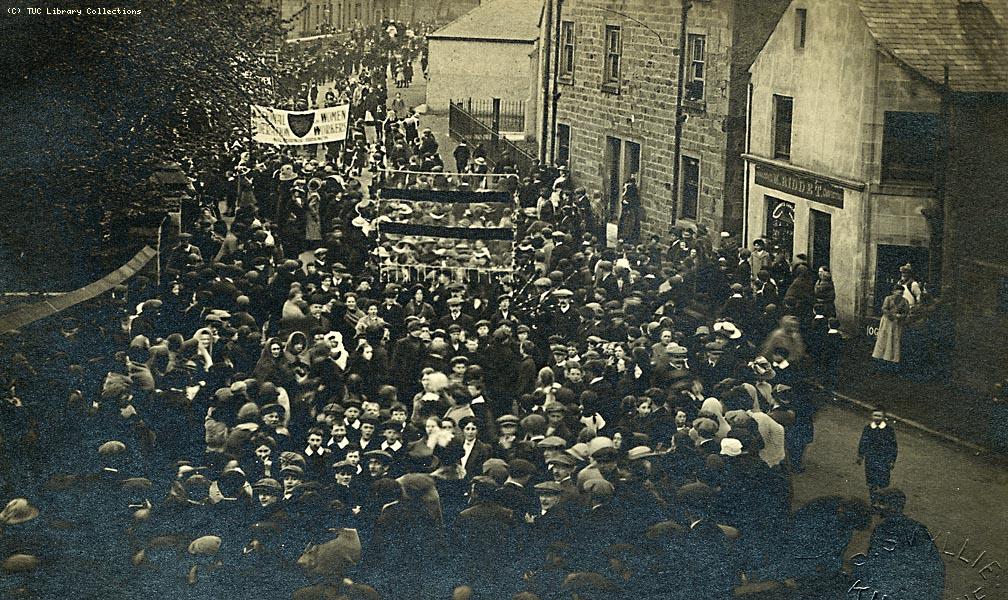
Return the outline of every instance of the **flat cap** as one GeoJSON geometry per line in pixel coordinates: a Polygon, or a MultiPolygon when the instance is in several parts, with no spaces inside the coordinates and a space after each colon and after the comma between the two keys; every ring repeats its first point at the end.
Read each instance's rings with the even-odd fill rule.
{"type": "Polygon", "coordinates": [[[596,478],[586,481],[583,485],[584,491],[590,494],[594,497],[608,498],[612,497],[614,490],[614,486],[608,481],[604,479],[596,478]]]}
{"type": "Polygon", "coordinates": [[[575,467],[579,461],[573,456],[564,452],[551,457],[546,461],[548,465],[558,464],[562,466],[575,467]]]}
{"type": "Polygon", "coordinates": [[[691,482],[679,488],[676,493],[676,501],[687,508],[708,508],[714,499],[714,492],[707,484],[700,482],[691,482]]]}
{"type": "Polygon", "coordinates": [[[253,484],[253,489],[257,492],[277,495],[282,491],[282,487],[280,483],[274,479],[270,478],[262,478],[253,484]]]}
{"type": "Polygon", "coordinates": [[[529,476],[535,474],[538,470],[535,465],[527,460],[519,458],[516,458],[509,463],[508,471],[511,476],[518,478],[529,476]]]}
{"type": "Polygon", "coordinates": [[[562,489],[559,483],[554,481],[545,481],[535,485],[534,488],[538,493],[540,495],[562,495],[562,489]]]}
{"type": "Polygon", "coordinates": [[[392,456],[388,452],[378,449],[374,449],[376,450],[371,450],[364,453],[364,456],[370,460],[378,460],[385,463],[388,463],[392,461],[392,456]]]}
{"type": "Polygon", "coordinates": [[[558,436],[548,436],[537,443],[538,448],[551,449],[561,449],[566,448],[567,442],[562,438],[558,436]]]}
{"type": "Polygon", "coordinates": [[[304,476],[304,470],[300,466],[292,464],[288,464],[283,467],[280,472],[282,476],[287,474],[299,476],[304,476]]]}
{"type": "Polygon", "coordinates": [[[512,425],[517,426],[519,423],[519,419],[514,415],[509,414],[505,414],[497,418],[496,421],[497,425],[512,425]]]}

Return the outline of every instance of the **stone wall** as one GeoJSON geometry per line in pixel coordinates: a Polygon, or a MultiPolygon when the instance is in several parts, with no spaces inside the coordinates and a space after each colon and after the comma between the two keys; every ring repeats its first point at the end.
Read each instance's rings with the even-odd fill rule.
{"type": "Polygon", "coordinates": [[[983,97],[957,98],[953,105],[951,123],[951,145],[954,150],[949,164],[946,201],[950,218],[945,225],[947,233],[944,266],[944,301],[952,306],[955,319],[955,348],[949,355],[954,357],[954,374],[958,382],[987,393],[995,382],[1008,376],[1008,316],[1008,196],[1005,192],[1008,172],[1008,93],[983,97]]]}
{"type": "Polygon", "coordinates": [[[499,99],[521,101],[530,106],[533,102],[536,66],[538,58],[535,43],[513,43],[482,41],[461,41],[435,38],[429,41],[429,54],[427,95],[426,99],[428,110],[434,113],[447,113],[449,101],[471,98],[478,100],[499,99]]]}
{"type": "MultiPolygon", "coordinates": [[[[751,155],[774,159],[774,94],[794,98],[790,158],[783,162],[813,173],[859,184],[869,193],[858,202],[847,202],[842,212],[823,208],[834,216],[830,256],[850,258],[834,265],[835,281],[840,312],[852,320],[874,315],[877,247],[881,245],[928,247],[931,231],[920,211],[934,205],[935,185],[895,185],[881,181],[881,163],[885,115],[886,111],[940,112],[940,98],[932,85],[909,73],[879,49],[854,1],[848,0],[808,0],[789,8],[751,69],[753,87],[750,119],[751,155]],[[796,48],[795,7],[807,9],[805,48],[796,48]]],[[[750,210],[748,239],[761,236],[763,215],[750,210]]],[[[795,252],[804,252],[806,241],[801,232],[804,224],[796,223],[795,252]]],[[[756,207],[764,190],[752,185],[749,204],[756,207]]],[[[926,265],[915,265],[927,280],[926,265]]]]}
{"type": "MultiPolygon", "coordinates": [[[[575,66],[572,84],[561,84],[557,122],[571,126],[571,169],[576,182],[607,197],[606,136],[641,144],[639,184],[644,211],[644,231],[665,234],[672,220],[672,181],[678,58],[680,6],[677,1],[659,8],[644,0],[593,2],[565,0],[560,19],[575,21],[575,66]],[[607,23],[622,26],[622,80],[618,94],[601,90],[604,71],[604,34],[607,23]]],[[[700,195],[697,223],[706,225],[713,233],[726,228],[739,232],[742,219],[742,165],[740,156],[744,131],[746,76],[732,78],[733,71],[745,73],[748,62],[740,69],[737,62],[751,58],[770,31],[785,1],[762,2],[755,28],[765,28],[764,35],[735,36],[733,25],[755,27],[743,18],[738,7],[748,4],[739,0],[714,0],[692,3],[687,22],[687,33],[706,35],[704,102],[684,104],[689,117],[683,129],[682,155],[700,159],[700,195]]]]}
{"type": "Polygon", "coordinates": [[[795,48],[795,6],[788,8],[752,68],[753,94],[751,112],[751,154],[773,159],[774,94],[794,97],[790,162],[820,174],[858,181],[865,181],[862,157],[863,124],[871,122],[871,112],[874,101],[874,66],[875,44],[855,3],[849,0],[809,0],[800,5],[807,10],[806,45],[801,49],[795,48]]]}
{"type": "MultiPolygon", "coordinates": [[[[915,76],[901,67],[885,53],[878,51],[876,55],[877,73],[877,84],[869,88],[874,100],[874,110],[863,125],[864,136],[860,158],[864,175],[871,184],[870,220],[872,244],[868,263],[870,268],[864,273],[864,306],[873,308],[880,301],[876,296],[876,278],[888,275],[881,272],[876,262],[878,244],[928,248],[931,243],[931,230],[921,211],[934,207],[937,190],[934,184],[896,184],[882,181],[881,171],[885,113],[891,111],[941,113],[941,98],[934,85],[915,76]]],[[[938,277],[938,273],[929,273],[929,264],[914,264],[914,268],[920,280],[933,283],[938,277]]]]}

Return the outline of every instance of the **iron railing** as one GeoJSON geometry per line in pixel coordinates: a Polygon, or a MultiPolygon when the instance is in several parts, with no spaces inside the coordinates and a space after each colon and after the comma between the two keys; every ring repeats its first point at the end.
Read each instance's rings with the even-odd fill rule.
{"type": "Polygon", "coordinates": [[[461,102],[450,102],[449,109],[449,133],[455,140],[463,140],[474,150],[481,144],[486,151],[486,160],[494,165],[511,163],[515,165],[519,174],[523,175],[530,172],[536,158],[531,152],[520,145],[507,139],[500,133],[502,129],[495,129],[467,111],[461,102]]]}
{"type": "Polygon", "coordinates": [[[523,101],[514,101],[498,99],[477,99],[469,98],[464,100],[457,100],[453,102],[462,107],[470,115],[492,128],[495,122],[499,123],[498,131],[508,133],[525,132],[525,110],[523,101]]]}

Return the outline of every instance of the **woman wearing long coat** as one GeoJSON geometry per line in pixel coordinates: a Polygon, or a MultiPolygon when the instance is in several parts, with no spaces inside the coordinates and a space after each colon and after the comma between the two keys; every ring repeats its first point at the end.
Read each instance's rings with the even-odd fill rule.
{"type": "Polygon", "coordinates": [[[904,322],[910,311],[910,306],[903,294],[903,285],[894,285],[890,294],[883,302],[882,313],[875,346],[872,354],[873,358],[881,360],[894,365],[900,362],[900,348],[904,322]]]}
{"type": "Polygon", "coordinates": [[[312,192],[308,195],[307,206],[305,212],[306,219],[305,228],[305,239],[309,242],[309,247],[320,245],[322,237],[321,220],[320,212],[321,208],[321,196],[316,192],[312,192]]]}
{"type": "Polygon", "coordinates": [[[618,238],[626,243],[635,245],[639,242],[640,238],[642,208],[638,189],[634,175],[624,185],[622,193],[621,208],[618,230],[618,238]]]}

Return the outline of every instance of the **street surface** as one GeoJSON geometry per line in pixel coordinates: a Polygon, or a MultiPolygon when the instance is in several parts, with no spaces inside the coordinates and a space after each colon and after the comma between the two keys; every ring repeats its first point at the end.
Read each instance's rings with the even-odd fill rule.
{"type": "MultiPolygon", "coordinates": [[[[926,525],[943,555],[946,566],[946,599],[964,598],[1008,599],[1004,586],[994,589],[994,577],[1008,567],[1008,476],[1002,464],[951,445],[921,432],[896,425],[899,454],[892,476],[892,485],[901,488],[907,495],[906,514],[926,525]],[[979,569],[993,561],[999,564],[983,575],[979,569]],[[972,564],[982,552],[986,552],[977,565],[972,564]],[[982,586],[982,590],[975,595],[973,591],[982,586]]],[[[836,494],[868,498],[863,468],[855,463],[858,441],[869,416],[844,407],[826,405],[816,415],[814,440],[804,457],[805,472],[795,477],[794,498],[796,506],[818,496],[836,494]]],[[[867,548],[866,535],[851,545],[867,548]]]]}

